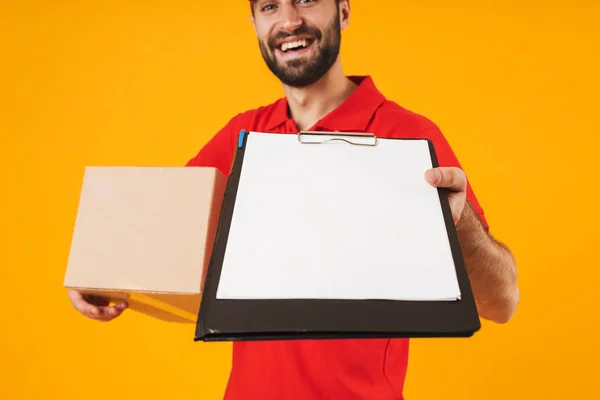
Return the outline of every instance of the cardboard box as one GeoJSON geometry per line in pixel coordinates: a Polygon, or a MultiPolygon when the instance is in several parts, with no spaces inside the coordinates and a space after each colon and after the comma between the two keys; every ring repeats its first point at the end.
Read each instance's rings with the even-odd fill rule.
{"type": "Polygon", "coordinates": [[[64,283],[65,287],[105,297],[115,302],[126,298],[131,309],[162,320],[195,323],[200,305],[205,275],[210,258],[227,178],[215,168],[200,167],[86,167],[64,283]]]}

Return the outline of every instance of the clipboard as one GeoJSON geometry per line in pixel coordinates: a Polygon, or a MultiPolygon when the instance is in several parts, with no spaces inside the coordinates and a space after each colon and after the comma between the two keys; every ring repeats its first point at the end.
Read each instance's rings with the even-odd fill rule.
{"type": "MultiPolygon", "coordinates": [[[[347,159],[366,163],[369,157],[385,158],[383,151],[393,145],[414,143],[428,150],[430,167],[439,166],[433,143],[426,139],[382,139],[371,133],[304,131],[293,134],[250,132],[241,130],[225,192],[218,227],[204,285],[202,301],[198,314],[194,341],[222,341],[387,338],[429,338],[470,337],[481,328],[480,321],[445,190],[434,188],[444,236],[447,243],[451,266],[460,294],[456,299],[415,299],[321,297],[250,296],[228,297],[222,294],[226,274],[224,268],[237,261],[239,268],[258,268],[261,258],[255,255],[246,262],[228,255],[245,241],[253,242],[254,227],[249,227],[245,234],[240,233],[245,199],[242,195],[251,192],[250,174],[251,164],[268,157],[268,153],[259,154],[253,146],[278,141],[285,144],[279,149],[287,149],[294,154],[308,154],[312,151],[337,153],[339,158],[332,160],[341,168],[352,165],[347,159]]],[[[308,220],[312,211],[296,205],[288,211],[308,220]]],[[[383,285],[384,277],[378,279],[369,275],[370,265],[377,265],[377,261],[367,261],[363,272],[377,285],[383,285]]],[[[300,254],[310,257],[312,249],[304,247],[302,242],[289,244],[304,248],[300,254]]],[[[319,172],[308,165],[307,177],[317,179],[319,172]]],[[[348,218],[359,218],[362,213],[347,209],[348,218]]],[[[301,156],[298,160],[287,159],[289,163],[301,164],[307,160],[301,156]]],[[[376,204],[364,204],[366,210],[378,210],[376,204]]],[[[270,236],[271,240],[287,234],[284,230],[270,236]]],[[[311,235],[310,230],[300,237],[300,242],[311,235]]],[[[253,285],[241,283],[243,288],[252,289],[253,285]]],[[[264,193],[259,201],[267,199],[270,193],[264,193]]],[[[260,245],[266,259],[266,245],[260,245]]],[[[272,212],[266,207],[259,212],[267,213],[272,212]]],[[[292,225],[286,228],[291,232],[297,227],[292,225]]],[[[388,160],[396,157],[388,151],[388,160]]],[[[270,189],[275,192],[279,189],[274,185],[270,189]]],[[[268,165],[269,171],[278,164],[268,165]]],[[[324,198],[323,205],[332,199],[324,198]]],[[[236,276],[228,276],[230,282],[236,276]]],[[[280,268],[285,273],[285,264],[280,268]]],[[[379,250],[372,248],[372,254],[379,250]]]]}

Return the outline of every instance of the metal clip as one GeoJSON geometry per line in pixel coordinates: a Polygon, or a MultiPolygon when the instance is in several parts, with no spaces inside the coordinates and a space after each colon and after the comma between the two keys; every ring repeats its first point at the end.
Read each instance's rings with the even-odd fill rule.
{"type": "Polygon", "coordinates": [[[298,134],[298,141],[303,144],[321,144],[336,140],[343,141],[352,145],[365,146],[377,146],[377,138],[374,134],[354,132],[342,132],[336,131],[332,132],[318,131],[300,131],[298,134]],[[303,140],[302,136],[328,136],[328,140],[313,141],[303,140]],[[349,138],[359,139],[359,142],[354,142],[349,138]],[[365,143],[363,139],[369,139],[369,141],[365,143]]]}

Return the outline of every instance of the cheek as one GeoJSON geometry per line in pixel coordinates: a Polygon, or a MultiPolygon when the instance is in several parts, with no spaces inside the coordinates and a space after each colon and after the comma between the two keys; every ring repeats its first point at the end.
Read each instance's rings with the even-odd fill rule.
{"type": "Polygon", "coordinates": [[[269,39],[270,37],[268,32],[262,32],[258,31],[257,33],[257,37],[260,42],[266,47],[268,48],[269,46],[269,39]]]}
{"type": "Polygon", "coordinates": [[[262,41],[267,41],[269,37],[272,26],[263,22],[258,22],[254,24],[254,30],[258,38],[262,41]]]}

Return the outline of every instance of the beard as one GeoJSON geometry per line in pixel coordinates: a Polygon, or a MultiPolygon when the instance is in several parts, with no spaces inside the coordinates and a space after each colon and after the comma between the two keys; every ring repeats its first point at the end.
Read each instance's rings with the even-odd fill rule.
{"type": "Polygon", "coordinates": [[[316,28],[303,25],[291,33],[280,33],[268,39],[269,40],[265,43],[259,39],[259,45],[262,56],[269,70],[284,84],[296,88],[308,86],[316,82],[326,74],[335,62],[339,54],[341,42],[341,33],[338,9],[334,18],[327,27],[324,32],[316,28]],[[314,41],[312,45],[318,45],[317,54],[311,58],[302,58],[286,61],[282,65],[276,58],[276,45],[277,41],[296,35],[310,35],[314,41]]]}

